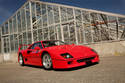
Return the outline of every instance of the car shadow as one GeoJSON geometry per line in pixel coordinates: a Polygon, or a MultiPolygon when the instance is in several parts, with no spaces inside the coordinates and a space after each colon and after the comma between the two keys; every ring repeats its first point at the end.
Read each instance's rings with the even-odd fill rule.
{"type": "Polygon", "coordinates": [[[55,71],[73,71],[85,68],[96,65],[97,64],[99,63],[92,63],[94,64],[90,64],[82,66],[72,68],[66,69],[52,69],[55,71]]]}
{"type": "Polygon", "coordinates": [[[34,68],[43,69],[43,67],[39,66],[37,66],[25,64],[24,67],[30,67],[34,68]]]}
{"type": "MultiPolygon", "coordinates": [[[[85,68],[96,65],[97,64],[99,63],[92,63],[94,64],[90,64],[83,66],[76,67],[67,69],[56,69],[46,70],[49,71],[53,70],[56,71],[73,71],[85,68]]],[[[45,69],[44,68],[40,66],[29,65],[25,65],[23,66],[29,67],[41,69],[45,69]]]]}

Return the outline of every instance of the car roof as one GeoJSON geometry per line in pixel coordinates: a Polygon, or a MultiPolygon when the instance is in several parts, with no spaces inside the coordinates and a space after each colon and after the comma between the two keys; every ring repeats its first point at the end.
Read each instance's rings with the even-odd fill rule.
{"type": "Polygon", "coordinates": [[[58,40],[44,40],[41,42],[52,41],[60,41],[58,40]]]}
{"type": "Polygon", "coordinates": [[[37,41],[32,44],[36,43],[41,42],[53,41],[60,41],[58,40],[43,40],[41,41],[37,41]]]}

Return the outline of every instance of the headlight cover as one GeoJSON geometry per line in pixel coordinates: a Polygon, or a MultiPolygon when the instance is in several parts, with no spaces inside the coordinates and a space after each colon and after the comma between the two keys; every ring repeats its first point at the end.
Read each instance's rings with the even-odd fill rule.
{"type": "Polygon", "coordinates": [[[93,49],[90,50],[92,51],[97,54],[99,54],[93,49]]]}
{"type": "Polygon", "coordinates": [[[69,54],[69,53],[65,53],[60,55],[66,59],[72,58],[74,57],[69,54]]]}

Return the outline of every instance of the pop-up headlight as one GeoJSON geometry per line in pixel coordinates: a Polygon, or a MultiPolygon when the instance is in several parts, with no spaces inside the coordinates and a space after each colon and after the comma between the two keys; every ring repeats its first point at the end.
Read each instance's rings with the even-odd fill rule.
{"type": "Polygon", "coordinates": [[[73,56],[72,56],[68,53],[65,53],[60,55],[66,59],[71,58],[73,58],[73,56]]]}

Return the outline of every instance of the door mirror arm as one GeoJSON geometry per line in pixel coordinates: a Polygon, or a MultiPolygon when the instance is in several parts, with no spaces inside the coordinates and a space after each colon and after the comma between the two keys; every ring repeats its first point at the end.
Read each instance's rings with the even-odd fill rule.
{"type": "Polygon", "coordinates": [[[36,50],[40,50],[40,47],[35,47],[34,49],[36,50]]]}
{"type": "Polygon", "coordinates": [[[33,52],[31,50],[27,50],[28,55],[30,52],[33,52]]]}

